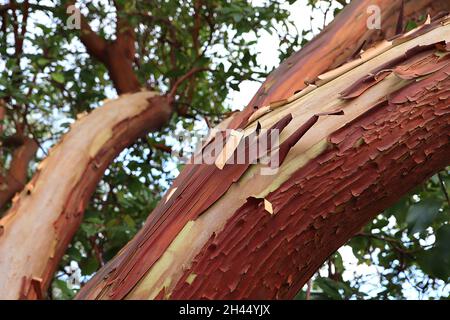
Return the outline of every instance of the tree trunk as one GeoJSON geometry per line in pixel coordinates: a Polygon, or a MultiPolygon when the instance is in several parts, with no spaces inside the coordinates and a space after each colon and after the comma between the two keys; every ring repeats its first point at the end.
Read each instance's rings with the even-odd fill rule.
{"type": "Polygon", "coordinates": [[[118,99],[107,103],[102,107],[95,110],[90,115],[80,115],[80,119],[75,123],[59,144],[52,148],[48,157],[39,165],[37,173],[20,194],[14,198],[12,207],[0,221],[0,295],[1,299],[34,298],[44,297],[56,268],[70,241],[80,225],[85,207],[108,165],[124,148],[140,137],[151,131],[159,130],[168,120],[172,111],[167,99],[150,92],[142,92],[131,95],[125,95],[118,99]]]}
{"type": "MultiPolygon", "coordinates": [[[[27,187],[17,199],[9,213],[0,222],[0,298],[40,298],[48,287],[59,260],[80,223],[85,205],[108,164],[120,150],[142,133],[156,129],[168,118],[169,102],[167,98],[154,97],[145,111],[140,109],[145,98],[144,92],[118,99],[117,103],[109,104],[80,121],[65,138],[45,162],[27,187]],[[111,105],[130,112],[137,112],[140,116],[126,118],[127,113],[116,119],[117,111],[111,105]],[[102,145],[97,151],[96,160],[92,161],[90,146],[98,143],[102,145]],[[116,136],[116,127],[129,132],[116,136]],[[97,122],[95,126],[81,124],[97,122]],[[105,133],[111,130],[115,133],[111,136],[105,133]],[[19,248],[16,241],[22,241],[19,248]],[[106,124],[103,119],[109,119],[106,124]]],[[[276,76],[269,77],[262,89],[264,94],[258,94],[259,108],[254,108],[254,100],[244,112],[237,115],[227,123],[230,128],[238,128],[246,126],[248,122],[278,106],[300,100],[300,96],[320,98],[322,102],[329,98],[319,89],[306,95],[314,86],[292,96],[294,92],[304,87],[303,81],[316,78],[322,72],[359,54],[360,49],[388,34],[394,34],[397,10],[392,1],[380,0],[374,1],[381,7],[383,14],[382,30],[367,31],[364,16],[365,7],[373,0],[355,1],[341,13],[342,18],[338,18],[325,31],[325,36],[318,37],[291,59],[282,64],[276,76]],[[361,38],[368,39],[364,45],[357,42],[361,38]],[[314,57],[333,57],[329,59],[318,59],[314,57]],[[266,102],[272,106],[263,108],[266,102]]],[[[233,205],[228,210],[228,214],[215,221],[206,220],[208,227],[197,240],[196,246],[188,250],[193,254],[206,242],[211,230],[218,228],[240,207],[246,202],[245,193],[241,194],[239,188],[234,186],[215,195],[221,204],[226,197],[233,205]],[[235,197],[230,192],[233,188],[235,197]]],[[[156,254],[152,263],[139,266],[131,275],[136,278],[125,286],[132,287],[148,270],[172,241],[177,233],[185,226],[187,215],[182,219],[176,220],[170,231],[156,242],[156,254]]],[[[417,18],[420,12],[436,13],[443,9],[450,9],[449,1],[412,0],[406,1],[405,20],[417,18]]],[[[318,154],[326,146],[323,142],[291,162],[289,154],[286,160],[292,169],[318,154]]],[[[141,231],[139,237],[143,237],[164,215],[166,206],[161,204],[151,217],[146,228],[141,231]]],[[[188,166],[176,182],[174,188],[192,175],[201,175],[205,167],[188,166]]],[[[308,108],[303,107],[298,110],[312,112],[299,117],[295,116],[287,130],[291,132],[293,127],[322,107],[308,108]]],[[[261,118],[261,122],[267,127],[281,115],[282,108],[273,111],[261,118]]],[[[282,174],[281,177],[261,178],[261,187],[274,180],[276,184],[283,182],[288,177],[282,174]]],[[[368,53],[351,64],[352,69],[372,54],[368,53]]],[[[323,84],[334,76],[333,72],[324,76],[317,84],[323,84]]],[[[85,289],[80,297],[94,297],[95,293],[85,289]]],[[[125,297],[129,290],[123,288],[121,293],[110,297],[125,297]]],[[[187,223],[186,228],[194,227],[199,231],[201,224],[187,223]]],[[[134,244],[130,243],[122,252],[131,252],[134,244]]],[[[98,54],[102,52],[103,41],[92,41],[100,45],[98,54]]],[[[93,282],[86,288],[96,287],[101,289],[101,285],[93,282]]],[[[159,258],[158,268],[168,260],[159,258]]],[[[337,128],[333,125],[326,130],[330,133],[337,128]]],[[[255,123],[248,126],[248,130],[254,130],[255,123]]],[[[347,115],[343,119],[352,119],[353,114],[347,115]]],[[[143,248],[138,254],[145,255],[143,248]]],[[[113,264],[121,260],[120,255],[113,264]]],[[[109,269],[98,274],[109,273],[109,269]]],[[[327,119],[320,119],[318,125],[327,119]]],[[[205,217],[215,217],[212,215],[201,215],[205,217]]],[[[304,139],[308,141],[308,133],[304,139]]],[[[215,183],[215,177],[210,183],[215,183]]]]}
{"type": "Polygon", "coordinates": [[[243,299],[292,298],[328,256],[336,250],[377,214],[390,206],[408,191],[450,163],[450,16],[421,27],[392,41],[386,41],[367,51],[358,59],[320,76],[315,86],[295,94],[282,103],[258,109],[242,126],[246,136],[261,128],[282,128],[279,152],[282,162],[275,175],[261,175],[263,164],[218,166],[202,164],[188,165],[165,196],[136,237],[86,284],[78,295],[79,299],[243,299]]]}
{"type": "Polygon", "coordinates": [[[231,127],[238,127],[247,121],[253,112],[259,108],[271,104],[282,103],[297,92],[315,83],[320,74],[337,67],[349,60],[359,56],[360,52],[369,48],[375,43],[382,40],[391,38],[402,33],[408,21],[418,22],[428,16],[438,16],[450,12],[450,1],[443,0],[354,0],[315,38],[299,51],[287,59],[275,70],[271,73],[255,95],[245,110],[233,120],[231,127]],[[371,6],[379,6],[380,10],[381,29],[372,29],[367,27],[367,22],[371,14],[367,9],[371,6]]]}

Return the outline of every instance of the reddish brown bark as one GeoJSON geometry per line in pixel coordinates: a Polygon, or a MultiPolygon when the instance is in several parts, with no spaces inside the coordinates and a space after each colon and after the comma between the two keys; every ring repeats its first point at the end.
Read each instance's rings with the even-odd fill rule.
{"type": "Polygon", "coordinates": [[[404,1],[404,11],[400,10],[403,0],[357,0],[352,2],[315,38],[299,51],[281,63],[279,67],[270,74],[243,112],[238,116],[234,118],[230,126],[234,128],[242,126],[256,109],[287,99],[297,92],[314,83],[319,75],[338,66],[355,57],[363,50],[368,48],[378,41],[394,37],[397,33],[397,23],[401,17],[403,24],[409,21],[417,21],[424,18],[428,14],[432,16],[438,15],[444,12],[450,12],[450,1],[444,0],[410,0],[404,1]],[[371,5],[378,5],[381,9],[381,30],[367,28],[367,20],[370,15],[366,9],[371,5]]]}
{"type": "MultiPolygon", "coordinates": [[[[116,26],[116,39],[113,41],[107,41],[93,31],[85,17],[81,16],[81,22],[80,39],[85,46],[89,54],[104,64],[107,68],[111,79],[118,94],[136,92],[140,90],[141,86],[133,68],[133,63],[135,56],[135,35],[134,30],[125,20],[120,18],[119,13],[121,9],[119,5],[116,5],[118,14],[116,26]]],[[[72,5],[76,1],[71,1],[72,5]]]]}
{"type": "MultiPolygon", "coordinates": [[[[404,194],[450,163],[450,104],[449,91],[430,92],[418,102],[395,103],[391,101],[382,103],[371,112],[357,119],[330,137],[332,147],[293,175],[290,180],[266,198],[272,203],[275,212],[273,216],[267,214],[261,200],[251,199],[235,213],[220,233],[211,237],[194,261],[193,266],[186,271],[169,298],[177,299],[292,299],[324,261],[376,215],[393,204],[404,194]],[[197,276],[191,284],[185,281],[191,273],[197,276]]],[[[446,74],[446,79],[438,85],[450,91],[450,78],[446,74]]],[[[445,71],[450,74],[450,67],[445,71]]]]}
{"type": "MultiPolygon", "coordinates": [[[[3,208],[12,198],[16,193],[22,190],[26,183],[29,163],[34,157],[38,147],[38,145],[34,139],[27,137],[21,137],[18,146],[15,146],[9,168],[4,176],[0,176],[0,208],[3,208]]],[[[6,146],[4,142],[2,146],[6,146]]]]}
{"type": "MultiPolygon", "coordinates": [[[[43,259],[44,268],[39,267],[37,272],[24,272],[25,279],[21,281],[22,287],[19,294],[23,297],[32,298],[40,297],[42,293],[40,290],[35,290],[41,288],[43,292],[47,286],[52,273],[57,263],[58,259],[64,251],[65,246],[69,243],[70,239],[77,227],[81,218],[83,209],[90,194],[97,182],[99,177],[94,174],[89,176],[82,176],[87,179],[78,185],[78,191],[74,191],[72,196],[67,199],[67,207],[65,204],[64,208],[71,208],[68,214],[64,214],[66,220],[62,219],[62,218],[56,221],[43,221],[42,225],[55,222],[55,227],[57,227],[57,233],[62,238],[57,238],[56,247],[48,246],[41,250],[39,250],[39,254],[44,254],[45,250],[47,250],[47,257],[50,256],[50,259],[46,260],[46,258],[43,259]],[[85,192],[80,191],[82,187],[85,188],[85,192]]],[[[83,35],[86,35],[84,42],[91,54],[96,55],[95,51],[99,55],[104,55],[106,44],[104,47],[105,42],[97,41],[95,34],[89,32],[89,29],[83,27],[84,31],[83,35]],[[92,45],[87,44],[88,42],[92,45]]],[[[176,234],[183,225],[182,223],[176,223],[168,234],[164,236],[163,246],[157,245],[156,249],[160,254],[165,250],[164,245],[167,245],[176,234]]],[[[131,57],[130,52],[128,49],[130,42],[126,41],[126,43],[120,45],[120,52],[114,52],[119,56],[131,57]]],[[[144,267],[143,269],[133,275],[134,280],[128,283],[127,286],[132,285],[142,277],[142,273],[146,271],[144,267]]],[[[304,61],[299,59],[296,65],[301,66],[296,72],[302,73],[306,69],[311,67],[311,65],[303,65],[304,61]]],[[[322,50],[322,46],[316,46],[316,50],[320,50],[325,55],[326,55],[334,50],[339,50],[338,47],[329,47],[325,50],[322,50]]],[[[348,53],[343,55],[347,57],[352,56],[356,49],[356,42],[354,43],[348,43],[349,47],[353,47],[353,49],[346,50],[348,53]]],[[[182,173],[178,181],[181,181],[195,172],[189,171],[193,168],[190,167],[182,173]]],[[[327,31],[331,33],[339,33],[341,27],[349,27],[345,24],[336,25],[333,27],[333,32],[327,31]]],[[[0,226],[1,229],[0,234],[8,235],[9,230],[8,226],[4,227],[0,226]]],[[[15,296],[16,292],[11,292],[8,288],[4,287],[0,292],[2,293],[9,290],[10,297],[15,296]]],[[[98,277],[102,274],[108,275],[112,268],[108,268],[100,272],[98,277]]],[[[413,0],[419,3],[430,6],[430,1],[413,0]]],[[[29,246],[28,252],[21,252],[26,256],[30,256],[30,252],[33,250],[33,246],[29,246]]],[[[439,6],[447,2],[438,1],[434,1],[432,5],[433,8],[435,3],[439,3],[439,6]]],[[[96,291],[89,292],[90,297],[94,297],[96,295],[96,291]]],[[[352,34],[362,31],[356,28],[353,28],[352,34]]],[[[246,121],[238,121],[238,124],[242,126],[246,124],[246,121]]],[[[123,257],[118,257],[114,263],[120,262],[121,258],[124,261],[123,257]]],[[[120,287],[122,284],[119,280],[114,286],[120,287]]],[[[123,79],[127,79],[126,73],[122,71],[123,79]]],[[[23,210],[17,210],[18,214],[23,216],[23,210]]],[[[4,276],[8,278],[11,275],[5,271],[4,276]]],[[[309,49],[307,54],[311,57],[312,55],[311,49],[309,49]]],[[[5,240],[0,237],[0,247],[5,240]]],[[[240,120],[249,118],[244,111],[244,117],[240,120]]],[[[59,216],[62,212],[57,210],[55,215],[59,216]]],[[[102,168],[108,164],[104,163],[102,161],[102,168]]],[[[123,290],[121,294],[126,294],[127,290],[123,290]]],[[[314,76],[318,76],[321,71],[318,71],[314,76]]],[[[107,151],[104,156],[111,156],[107,151]]],[[[140,233],[145,236],[145,229],[140,233]]],[[[390,4],[384,2],[383,5],[389,6],[390,4]]],[[[64,179],[60,182],[62,183],[68,182],[64,179]]],[[[389,19],[393,24],[395,19],[389,19]]],[[[325,66],[325,71],[331,66],[325,66]]],[[[349,9],[346,10],[355,10],[355,7],[349,9]]],[[[330,63],[335,62],[332,60],[327,61],[330,63]]],[[[25,198],[25,193],[20,196],[25,198]]],[[[22,264],[27,258],[22,259],[22,264]]],[[[95,286],[96,285],[93,281],[91,285],[95,286]]],[[[14,215],[8,215],[12,219],[14,215]]],[[[157,121],[159,118],[151,119],[157,121]]],[[[151,124],[154,121],[148,120],[151,124]]],[[[125,278],[115,278],[120,280],[125,278]]],[[[125,252],[130,249],[125,249],[124,252],[125,252]]],[[[112,284],[110,282],[106,287],[112,284]]],[[[113,294],[112,297],[118,297],[113,294]]],[[[128,62],[131,62],[129,60],[122,63],[128,62]]],[[[282,82],[281,76],[279,81],[282,82]]],[[[140,125],[145,126],[141,122],[140,125]]],[[[115,152],[119,152],[119,150],[115,150],[115,152]]],[[[49,185],[53,182],[49,181],[49,185]]],[[[30,225],[34,222],[30,221],[30,225]]],[[[38,235],[34,235],[38,239],[38,235]]],[[[152,248],[148,250],[156,250],[152,248]]],[[[84,291],[87,292],[88,288],[84,291]]],[[[129,139],[127,137],[123,139],[129,139]]],[[[123,146],[120,143],[119,146],[123,146]]],[[[103,170],[99,170],[100,173],[103,170]]],[[[100,287],[101,290],[104,290],[100,287]]]]}
{"type": "MultiPolygon", "coordinates": [[[[240,178],[229,174],[231,167],[219,171],[206,165],[189,165],[175,182],[168,196],[159,205],[139,234],[104,268],[83,288],[78,297],[109,299],[136,298],[291,298],[327,257],[376,214],[386,208],[413,187],[448,164],[450,159],[450,88],[449,17],[446,18],[390,43],[373,58],[364,62],[360,67],[346,71],[346,66],[335,72],[334,79],[313,91],[286,103],[259,120],[264,128],[292,111],[293,121],[282,133],[287,135],[280,149],[287,145],[287,157],[276,177],[262,178],[253,171],[246,176],[240,173],[240,178]],[[316,114],[342,114],[334,121],[327,119],[316,125],[316,114]],[[305,140],[298,141],[305,134],[305,140]]],[[[255,124],[246,123],[246,131],[254,130],[255,124]]]]}

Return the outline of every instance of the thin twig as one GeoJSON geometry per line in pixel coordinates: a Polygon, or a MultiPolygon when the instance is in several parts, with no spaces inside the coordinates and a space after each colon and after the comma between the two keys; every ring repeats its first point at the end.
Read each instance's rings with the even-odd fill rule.
{"type": "Polygon", "coordinates": [[[199,72],[210,70],[209,68],[204,68],[194,67],[181,77],[176,80],[171,89],[168,95],[169,97],[173,99],[179,86],[185,81],[199,72]]]}
{"type": "Polygon", "coordinates": [[[311,296],[312,284],[312,278],[310,278],[307,283],[306,295],[305,298],[306,300],[310,300],[311,296]]]}
{"type": "Polygon", "coordinates": [[[95,257],[101,267],[103,267],[105,264],[103,257],[103,251],[101,247],[101,246],[98,245],[96,241],[96,237],[95,236],[91,236],[89,239],[89,241],[93,250],[95,257]]]}
{"type": "Polygon", "coordinates": [[[384,237],[376,234],[368,233],[367,233],[362,232],[355,235],[358,236],[365,237],[369,238],[376,239],[383,241],[384,241],[390,245],[396,252],[403,256],[405,255],[411,257],[413,257],[412,256],[414,252],[404,248],[402,245],[401,241],[397,239],[388,237],[384,237]]]}
{"type": "Polygon", "coordinates": [[[450,198],[448,192],[447,192],[445,184],[441,173],[438,173],[438,180],[439,178],[441,188],[444,195],[446,199],[449,206],[450,208],[450,198]]]}

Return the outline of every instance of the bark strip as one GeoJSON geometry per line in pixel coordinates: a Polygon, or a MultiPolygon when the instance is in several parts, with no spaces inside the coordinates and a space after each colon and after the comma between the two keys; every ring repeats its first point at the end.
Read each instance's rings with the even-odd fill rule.
{"type": "Polygon", "coordinates": [[[432,17],[450,11],[450,0],[353,0],[323,31],[303,48],[281,63],[279,67],[270,74],[243,112],[236,116],[230,125],[231,129],[243,126],[252,114],[259,109],[279,101],[283,101],[317,81],[319,75],[335,68],[354,58],[359,58],[362,50],[366,50],[379,41],[397,36],[397,27],[400,13],[403,17],[401,21],[413,21],[417,22],[428,15],[432,17]],[[368,7],[375,5],[381,9],[381,30],[367,28],[367,21],[371,15],[367,11],[368,7]]]}
{"type": "Polygon", "coordinates": [[[161,202],[137,236],[81,290],[78,298],[122,299],[127,298],[285,298],[293,296],[324,259],[348,239],[355,231],[372,217],[401,197],[404,193],[447,164],[450,158],[449,115],[450,66],[445,62],[447,44],[450,40],[450,19],[446,17],[397,41],[382,44],[383,49],[356,67],[336,72],[334,78],[309,92],[270,111],[245,128],[246,136],[258,128],[269,128],[290,113],[293,119],[282,132],[282,140],[288,148],[286,157],[278,172],[271,177],[258,174],[260,165],[251,165],[237,182],[221,170],[211,177],[208,165],[189,165],[175,182],[176,191],[167,202],[161,202]],[[213,197],[207,206],[209,190],[202,192],[201,185],[213,186],[233,183],[218,201],[213,197]],[[390,72],[366,89],[364,80],[371,72],[385,65],[390,65],[390,72]],[[358,92],[342,100],[341,92],[358,92]],[[397,75],[399,70],[408,70],[406,79],[397,75]],[[415,50],[424,47],[430,50],[415,50]]]}

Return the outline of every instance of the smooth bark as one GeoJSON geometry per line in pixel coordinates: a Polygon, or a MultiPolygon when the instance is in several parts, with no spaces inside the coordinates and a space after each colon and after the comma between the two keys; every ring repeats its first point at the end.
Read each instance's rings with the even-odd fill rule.
{"type": "Polygon", "coordinates": [[[57,145],[52,148],[49,155],[39,166],[37,172],[21,193],[16,196],[10,209],[0,221],[0,294],[1,299],[32,299],[45,297],[47,289],[60,260],[81,222],[85,208],[105,170],[111,162],[123,149],[148,132],[158,130],[167,122],[173,112],[167,99],[151,92],[141,92],[130,95],[125,95],[116,100],[107,102],[101,107],[88,114],[81,114],[70,130],[57,145]]]}

